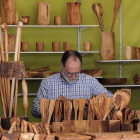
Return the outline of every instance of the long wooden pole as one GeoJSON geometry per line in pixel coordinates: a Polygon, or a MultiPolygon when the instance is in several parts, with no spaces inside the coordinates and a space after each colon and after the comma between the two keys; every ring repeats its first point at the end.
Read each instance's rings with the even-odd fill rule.
{"type": "MultiPolygon", "coordinates": [[[[17,27],[17,32],[16,41],[15,50],[14,61],[17,62],[18,58],[18,54],[19,44],[21,36],[21,31],[23,24],[23,22],[19,21],[17,27]]],[[[12,115],[12,110],[13,98],[14,92],[15,82],[15,78],[12,78],[12,82],[11,95],[10,105],[9,116],[10,118],[12,115]]]]}

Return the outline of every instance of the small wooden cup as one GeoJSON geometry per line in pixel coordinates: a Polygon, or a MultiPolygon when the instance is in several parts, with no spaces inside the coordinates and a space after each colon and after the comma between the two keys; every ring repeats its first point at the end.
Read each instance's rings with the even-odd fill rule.
{"type": "Polygon", "coordinates": [[[64,51],[67,51],[71,49],[71,43],[69,42],[63,42],[63,47],[64,51]]]}
{"type": "Polygon", "coordinates": [[[140,59],[140,47],[134,47],[135,51],[135,57],[136,59],[140,59]]]}
{"type": "Polygon", "coordinates": [[[62,23],[62,16],[55,16],[54,19],[54,24],[57,25],[61,25],[62,23]]]}
{"type": "Polygon", "coordinates": [[[84,42],[84,51],[91,51],[92,43],[93,42],[84,42]]]}
{"type": "Polygon", "coordinates": [[[27,18],[27,21],[22,23],[24,24],[22,25],[29,25],[30,21],[30,16],[22,16],[22,18],[27,18]]]}
{"type": "Polygon", "coordinates": [[[131,46],[125,46],[125,54],[126,60],[129,60],[133,59],[133,48],[135,47],[131,46]]]}
{"type": "Polygon", "coordinates": [[[36,50],[37,52],[41,52],[44,51],[44,42],[37,42],[36,45],[36,50]]]}
{"type": "Polygon", "coordinates": [[[22,52],[27,52],[29,47],[29,42],[21,42],[21,48],[22,52]]]}
{"type": "Polygon", "coordinates": [[[55,51],[59,51],[60,47],[60,42],[52,42],[52,50],[55,51]]]}

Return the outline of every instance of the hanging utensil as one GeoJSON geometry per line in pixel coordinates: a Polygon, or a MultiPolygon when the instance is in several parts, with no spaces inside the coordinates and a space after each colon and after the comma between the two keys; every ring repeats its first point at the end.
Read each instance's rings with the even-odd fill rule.
{"type": "Polygon", "coordinates": [[[103,29],[103,25],[101,20],[101,15],[102,15],[102,8],[100,13],[100,8],[101,8],[101,5],[99,4],[99,6],[98,6],[98,4],[94,4],[92,5],[92,8],[97,17],[98,18],[99,24],[100,25],[101,29],[103,31],[104,29],[103,29]],[[100,6],[100,8],[99,7],[100,6]]]}
{"type": "Polygon", "coordinates": [[[114,27],[117,15],[118,12],[120,7],[121,3],[122,0],[115,0],[114,5],[114,11],[112,24],[111,28],[111,32],[113,32],[114,27]]]}
{"type": "Polygon", "coordinates": [[[103,18],[102,19],[103,12],[103,8],[101,4],[100,3],[98,4],[100,15],[100,22],[102,31],[104,31],[103,18]]]}

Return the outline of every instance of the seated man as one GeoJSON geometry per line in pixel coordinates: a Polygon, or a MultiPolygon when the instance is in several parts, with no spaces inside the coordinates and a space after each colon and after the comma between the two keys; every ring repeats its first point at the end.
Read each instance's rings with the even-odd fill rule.
{"type": "Polygon", "coordinates": [[[67,51],[63,54],[60,65],[62,69],[61,73],[55,74],[42,80],[41,84],[39,88],[37,97],[34,99],[33,104],[31,111],[32,115],[37,118],[41,118],[40,107],[40,99],[43,98],[48,99],[52,99],[56,100],[59,96],[64,96],[68,98],[69,100],[74,98],[77,99],[82,98],[89,99],[93,96],[91,95],[98,95],[102,93],[106,94],[109,97],[113,97],[113,94],[105,88],[104,87],[103,85],[98,82],[98,80],[91,76],[85,74],[81,72],[82,64],[82,58],[80,53],[79,52],[70,50],[71,51],[67,51]]]}

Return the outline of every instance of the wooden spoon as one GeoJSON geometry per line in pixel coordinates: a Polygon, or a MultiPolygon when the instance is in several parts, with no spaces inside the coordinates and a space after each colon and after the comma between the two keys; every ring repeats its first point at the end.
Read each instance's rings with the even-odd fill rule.
{"type": "Polygon", "coordinates": [[[111,32],[113,32],[114,27],[117,15],[118,12],[120,7],[121,3],[122,0],[115,0],[114,5],[114,12],[112,24],[111,28],[111,32]]]}
{"type": "Polygon", "coordinates": [[[103,8],[101,4],[99,3],[98,5],[100,14],[100,18],[101,26],[102,31],[104,31],[103,18],[102,19],[103,12],[103,8]]]}

